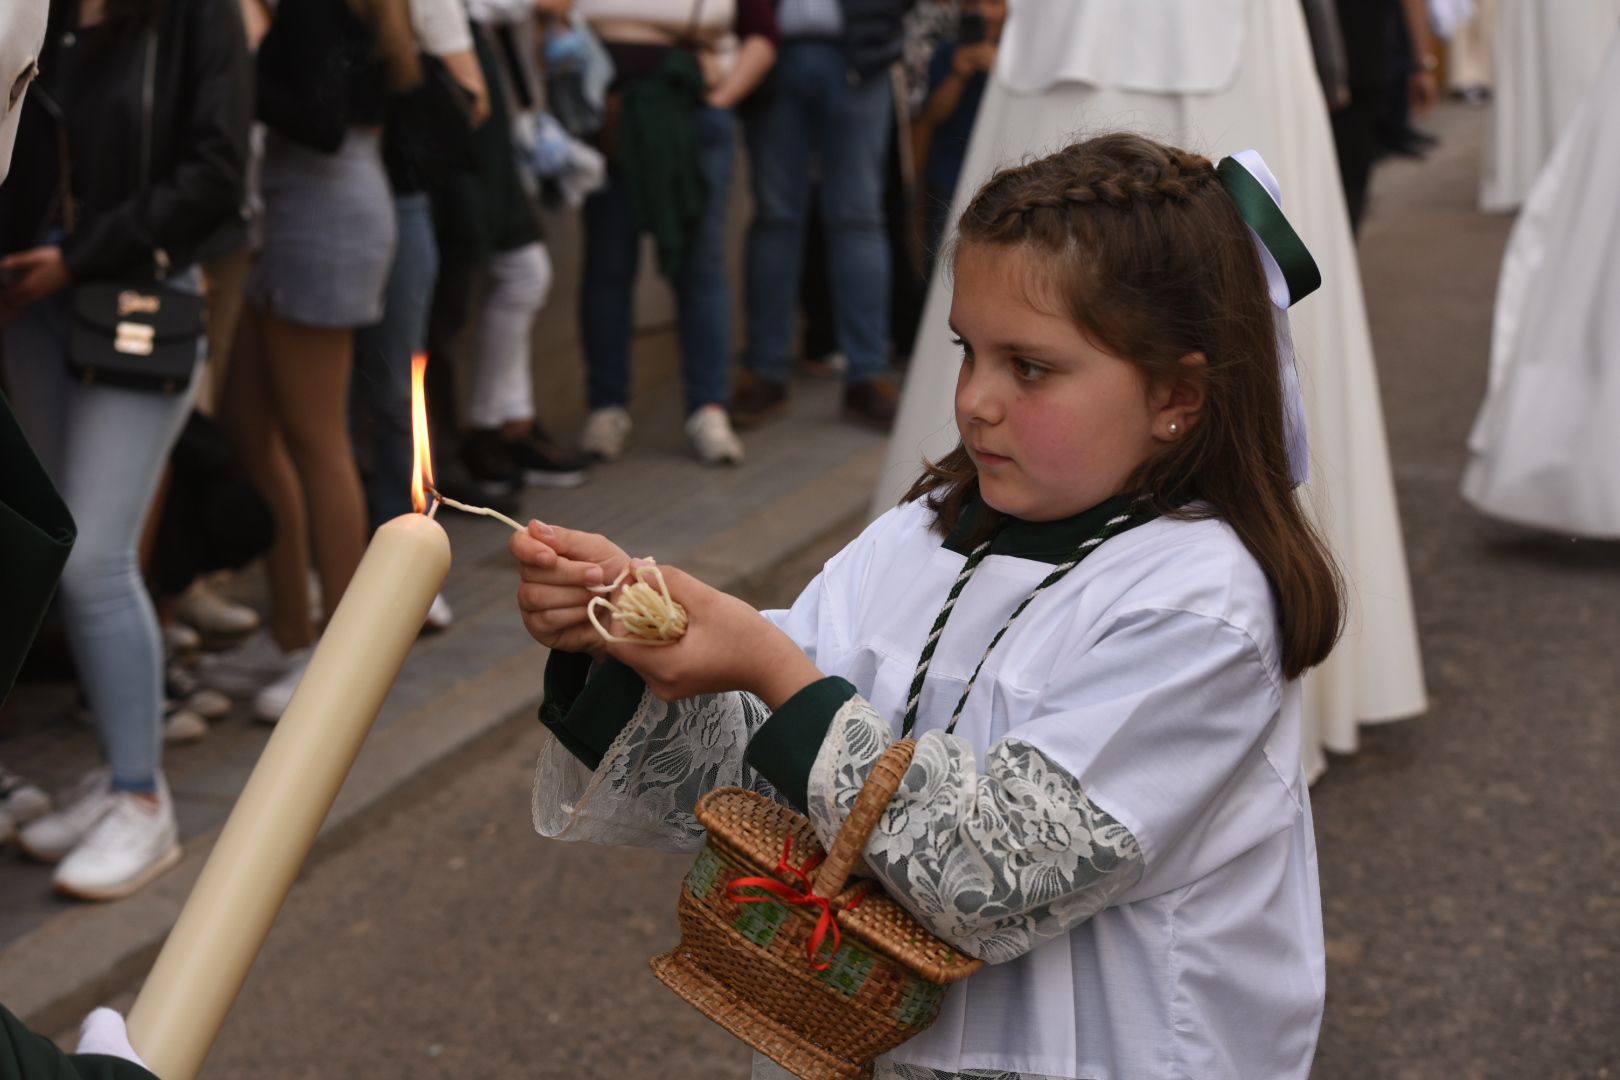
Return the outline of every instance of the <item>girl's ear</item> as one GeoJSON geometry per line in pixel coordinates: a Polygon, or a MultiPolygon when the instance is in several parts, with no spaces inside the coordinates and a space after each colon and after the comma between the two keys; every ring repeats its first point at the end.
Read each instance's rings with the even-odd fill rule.
{"type": "Polygon", "coordinates": [[[1174,442],[1184,438],[1201,416],[1206,402],[1206,385],[1207,357],[1201,350],[1181,357],[1182,371],[1166,378],[1160,385],[1154,401],[1153,436],[1161,442],[1174,442]]]}

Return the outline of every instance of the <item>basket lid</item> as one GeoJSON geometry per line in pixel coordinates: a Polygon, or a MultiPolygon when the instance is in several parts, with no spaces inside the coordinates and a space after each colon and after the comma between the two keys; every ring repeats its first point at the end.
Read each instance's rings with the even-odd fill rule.
{"type": "MultiPolygon", "coordinates": [[[[754,873],[774,878],[788,885],[799,885],[799,878],[780,869],[785,843],[791,837],[791,864],[800,868],[820,862],[826,853],[807,817],[758,793],[735,787],[717,789],[704,795],[696,807],[696,817],[707,831],[711,842],[725,848],[754,873]]],[[[970,957],[938,938],[870,878],[854,876],[832,901],[840,932],[931,981],[945,985],[960,980],[983,967],[983,961],[970,957]]]]}

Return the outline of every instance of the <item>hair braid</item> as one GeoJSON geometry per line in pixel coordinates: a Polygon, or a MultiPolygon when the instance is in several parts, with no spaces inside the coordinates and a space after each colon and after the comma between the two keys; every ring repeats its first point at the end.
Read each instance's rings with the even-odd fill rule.
{"type": "Polygon", "coordinates": [[[1206,157],[1171,147],[1155,147],[1159,154],[1141,155],[1141,140],[1131,139],[1128,147],[1119,136],[1110,136],[1069,147],[1049,158],[1002,169],[979,191],[963,215],[965,231],[1001,236],[1024,231],[1035,224],[1030,218],[1045,213],[1066,214],[1080,208],[1102,206],[1120,210],[1191,202],[1217,181],[1214,166],[1206,157]]]}

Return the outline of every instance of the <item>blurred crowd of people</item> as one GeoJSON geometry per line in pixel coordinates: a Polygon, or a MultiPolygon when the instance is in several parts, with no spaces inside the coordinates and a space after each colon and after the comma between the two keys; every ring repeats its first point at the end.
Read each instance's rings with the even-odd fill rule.
{"type": "MultiPolygon", "coordinates": [[[[280,717],[377,524],[409,509],[411,356],[425,352],[438,486],[451,496],[509,510],[523,486],[584,484],[591,464],[630,453],[634,287],[646,235],[675,303],[686,434],[697,460],[716,467],[744,460],[743,431],[785,412],[794,368],[842,377],[844,418],[887,431],[926,290],[1010,0],[53,0],[40,73],[24,104],[12,175],[0,190],[0,384],[79,526],[56,607],[106,764],[57,801],[0,769],[0,838],[13,829],[28,856],[58,862],[57,888],[85,899],[127,895],[179,860],[178,832],[161,765],[163,742],[195,741],[241,700],[264,722],[280,717]],[[583,223],[579,324],[589,405],[576,443],[566,446],[537,422],[531,332],[555,280],[542,216],[573,211],[583,223]],[[119,291],[129,282],[171,298],[174,315],[136,350],[151,363],[121,366],[119,291]],[[744,254],[740,348],[735,343],[727,225],[745,157],[752,214],[744,254]],[[269,589],[266,612],[231,601],[214,577],[263,558],[269,589]]],[[[1353,217],[1360,219],[1371,164],[1380,154],[1421,154],[1428,139],[1411,121],[1436,98],[1432,13],[1421,0],[1305,0],[1353,217]]],[[[1454,87],[1472,99],[1487,94],[1488,71],[1454,87]]],[[[441,596],[426,629],[445,629],[453,617],[441,596]]]]}

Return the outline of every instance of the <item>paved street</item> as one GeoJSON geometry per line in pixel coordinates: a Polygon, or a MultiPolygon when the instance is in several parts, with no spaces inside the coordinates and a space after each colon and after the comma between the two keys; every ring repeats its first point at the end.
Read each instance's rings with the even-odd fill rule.
{"type": "MultiPolygon", "coordinates": [[[[1484,113],[1448,106],[1432,123],[1446,141],[1429,162],[1382,169],[1362,242],[1363,266],[1432,700],[1431,713],[1414,721],[1366,730],[1360,754],[1336,759],[1313,790],[1329,951],[1329,999],[1316,1071],[1317,1080],[1591,1080],[1620,1076],[1620,811],[1616,805],[1620,546],[1544,536],[1482,520],[1457,495],[1466,433],[1483,392],[1495,274],[1510,222],[1474,211],[1484,113]]],[[[674,901],[685,858],[539,841],[528,823],[529,772],[541,738],[527,697],[448,760],[410,777],[330,842],[295,890],[216,1047],[207,1075],[242,1079],[302,1077],[744,1078],[749,1055],[651,977],[645,961],[675,941],[674,901]]],[[[837,545],[835,535],[742,584],[758,605],[784,603],[837,545]]],[[[465,597],[477,619],[496,626],[499,554],[490,547],[465,597]]],[[[455,701],[423,695],[417,706],[435,705],[454,724],[455,701]]],[[[16,990],[0,949],[0,1000],[16,990]]],[[[538,673],[516,669],[503,677],[537,686],[538,673]]],[[[112,1000],[128,1007],[133,983],[112,1000]]]]}

